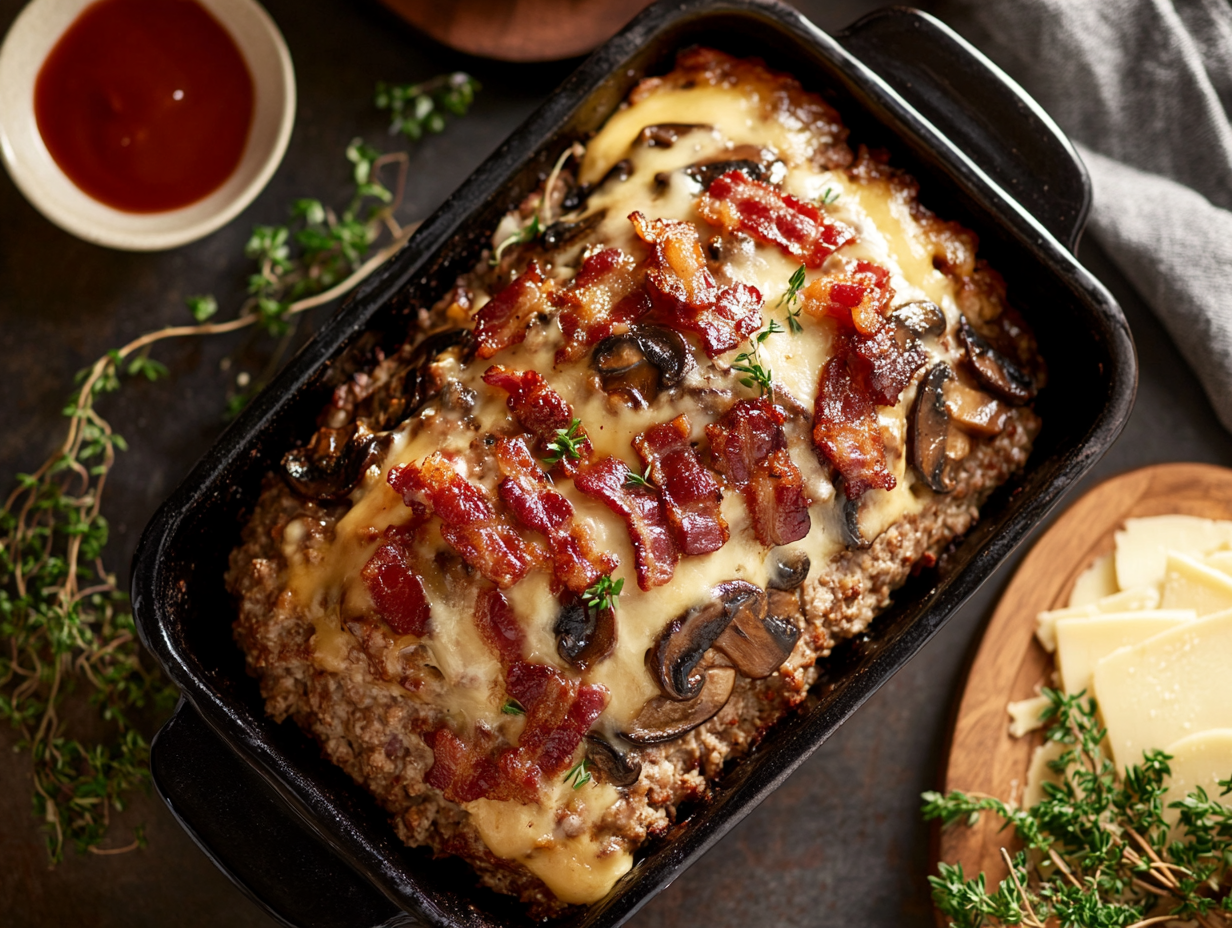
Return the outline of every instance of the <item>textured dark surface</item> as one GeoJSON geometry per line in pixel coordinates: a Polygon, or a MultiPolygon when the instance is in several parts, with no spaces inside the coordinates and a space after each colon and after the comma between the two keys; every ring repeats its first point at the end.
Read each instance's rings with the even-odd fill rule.
{"type": "MultiPolygon", "coordinates": [[[[266,5],[284,33],[296,64],[300,105],[289,153],[269,188],[230,226],[194,245],[160,255],[130,255],[85,245],[50,225],[21,198],[6,176],[0,179],[0,349],[5,360],[0,397],[0,484],[7,488],[15,472],[35,467],[61,436],[60,410],[74,372],[107,349],[153,327],[185,320],[184,295],[213,290],[226,311],[238,301],[248,267],[240,252],[252,223],[278,221],[291,197],[310,194],[337,201],[345,189],[344,145],[355,134],[392,150],[381,115],[370,107],[371,84],[378,79],[405,81],[460,67],[473,71],[485,84],[472,115],[416,147],[404,218],[426,215],[567,74],[573,65],[509,66],[469,60],[422,40],[374,5],[274,0],[266,5]]],[[[1011,568],[1008,563],[932,642],[778,791],[706,857],[648,905],[630,924],[653,926],[699,921],[713,925],[931,925],[926,883],[928,832],[918,819],[918,793],[934,785],[942,756],[946,725],[965,657],[1011,568]]],[[[113,857],[69,857],[57,870],[48,871],[38,823],[30,814],[27,758],[5,750],[0,761],[0,910],[3,923],[19,926],[253,926],[274,924],[210,865],[155,797],[141,798],[121,817],[114,843],[128,843],[127,825],[145,822],[149,848],[113,857]]],[[[105,509],[114,529],[109,561],[123,575],[138,533],[153,510],[217,434],[225,395],[239,369],[258,374],[269,352],[265,342],[228,335],[211,341],[166,346],[156,354],[175,374],[160,385],[129,384],[104,410],[132,447],[117,467],[105,509]]],[[[1174,459],[1232,463],[1232,439],[1218,427],[1207,401],[1160,326],[1095,247],[1080,254],[1122,302],[1138,343],[1143,373],[1138,404],[1125,433],[1089,481],[1142,464],[1174,459]]],[[[825,29],[839,28],[877,4],[849,0],[797,4],[825,29]]],[[[21,4],[0,0],[0,29],[7,28],[21,4]]],[[[0,730],[0,745],[10,745],[11,733],[0,730]]]]}

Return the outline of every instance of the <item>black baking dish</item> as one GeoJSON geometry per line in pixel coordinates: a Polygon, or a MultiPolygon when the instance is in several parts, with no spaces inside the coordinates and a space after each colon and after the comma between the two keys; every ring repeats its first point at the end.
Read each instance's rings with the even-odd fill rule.
{"type": "Polygon", "coordinates": [[[1113,442],[1129,413],[1136,383],[1135,355],[1125,321],[1110,294],[1072,257],[1090,199],[1086,173],[1066,139],[1026,95],[945,26],[915,10],[891,9],[867,17],[836,37],[827,36],[790,8],[770,0],[690,0],[654,5],[599,50],[448,199],[396,258],[362,288],[212,448],[147,526],[134,563],[133,602],[141,638],[183,691],[183,702],[152,745],[152,766],[158,790],[189,833],[231,878],[285,924],[300,926],[407,924],[470,926],[531,924],[516,902],[476,888],[467,866],[401,845],[380,808],[292,725],[270,722],[230,632],[235,607],[222,585],[226,561],[262,480],[287,448],[308,437],[332,384],[373,338],[399,342],[410,323],[410,306],[430,303],[473,261],[502,214],[539,183],[564,147],[599,127],[641,76],[668,70],[676,49],[703,42],[740,55],[757,55],[830,97],[859,141],[890,149],[892,162],[918,177],[923,203],[979,232],[982,254],[1005,275],[1012,299],[1034,324],[1051,377],[1037,404],[1045,425],[1025,473],[992,496],[978,525],[940,566],[913,579],[865,637],[837,651],[803,709],[780,723],[752,755],[733,767],[706,805],[694,809],[668,839],[649,848],[607,898],[559,922],[573,926],[615,926],[624,921],[747,814],[922,646],[1113,442]]]}

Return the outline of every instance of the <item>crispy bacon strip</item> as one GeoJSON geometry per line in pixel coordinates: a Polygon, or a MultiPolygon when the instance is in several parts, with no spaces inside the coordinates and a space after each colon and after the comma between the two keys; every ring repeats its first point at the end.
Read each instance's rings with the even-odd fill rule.
{"type": "Polygon", "coordinates": [[[895,293],[889,282],[889,273],[884,267],[860,259],[849,273],[824,277],[813,281],[801,294],[801,305],[805,311],[820,318],[828,317],[837,320],[844,329],[854,328],[862,334],[870,336],[886,324],[885,314],[895,293]]]}
{"type": "Polygon", "coordinates": [[[651,247],[647,284],[654,304],[666,323],[680,331],[693,332],[700,336],[707,355],[712,358],[736,347],[762,324],[762,297],[755,288],[743,283],[736,283],[720,289],[706,264],[696,229],[691,223],[668,219],[647,220],[639,211],[629,217],[639,237],[651,247]]]}
{"type": "Polygon", "coordinates": [[[422,464],[401,465],[391,469],[387,479],[391,487],[401,495],[408,506],[419,503],[441,518],[441,536],[472,567],[503,589],[522,579],[528,571],[543,561],[545,555],[538,546],[523,540],[517,528],[503,515],[498,513],[485,490],[460,475],[443,455],[438,452],[427,457],[422,464]]]}
{"type": "Polygon", "coordinates": [[[553,288],[552,280],[544,278],[537,264],[532,261],[523,273],[497,294],[477,312],[474,333],[477,356],[487,360],[506,348],[524,341],[527,327],[535,314],[548,308],[548,298],[553,288]]]}
{"type": "Polygon", "coordinates": [[[670,582],[679,558],[679,550],[671,533],[663,500],[658,490],[628,486],[629,468],[621,461],[611,456],[582,468],[574,476],[575,486],[585,494],[601,501],[625,521],[634,550],[636,573],[639,587],[646,591],[670,582]]]}
{"type": "Polygon", "coordinates": [[[634,321],[651,310],[650,298],[644,287],[645,270],[637,266],[633,257],[616,248],[605,248],[588,256],[567,288],[553,294],[552,303],[561,309],[558,320],[567,343],[556,352],[556,364],[577,359],[589,346],[612,334],[616,325],[634,321]]]}
{"type": "Polygon", "coordinates": [[[717,178],[699,199],[697,209],[703,219],[729,233],[740,232],[777,247],[784,253],[812,268],[820,267],[829,255],[855,238],[855,232],[846,226],[824,215],[814,206],[789,195],[772,186],[750,178],[739,170],[732,170],[717,178]]]}
{"type": "MultiPolygon", "coordinates": [[[[535,451],[541,456],[549,454],[549,445],[561,429],[568,429],[573,421],[573,408],[535,371],[522,371],[497,365],[489,368],[483,376],[485,383],[509,393],[507,405],[519,423],[535,440],[535,451]]],[[[583,428],[579,427],[580,442],[577,446],[580,457],[563,456],[556,466],[565,476],[572,476],[579,464],[587,460],[592,452],[592,446],[583,428]]]]}
{"type": "Polygon", "coordinates": [[[683,414],[670,421],[654,426],[634,438],[633,444],[644,464],[650,467],[652,479],[661,489],[669,522],[678,545],[684,554],[696,555],[709,553],[719,549],[729,539],[728,527],[720,512],[722,491],[711,472],[702,465],[690,442],[691,426],[687,417],[683,414]]]}
{"type": "Polygon", "coordinates": [[[480,593],[477,599],[473,619],[480,636],[488,646],[492,648],[506,668],[523,659],[524,645],[523,630],[505,597],[497,590],[488,590],[480,593]]]}
{"type": "Polygon", "coordinates": [[[361,577],[371,596],[377,612],[396,634],[423,636],[427,630],[430,616],[429,604],[421,580],[409,563],[409,553],[401,543],[393,541],[380,546],[361,570],[361,577]]]}
{"type": "Polygon", "coordinates": [[[478,730],[469,743],[444,727],[424,737],[434,753],[434,763],[425,776],[426,782],[442,791],[447,799],[460,803],[482,798],[530,803],[538,800],[542,784],[562,773],[568,766],[581,740],[607,704],[608,691],[601,685],[578,685],[547,665],[516,661],[509,666],[506,676],[506,692],[526,710],[526,721],[517,745],[494,750],[491,737],[478,730]]]}
{"type": "Polygon", "coordinates": [[[816,446],[842,475],[845,495],[855,500],[870,488],[893,489],[897,482],[889,469],[874,405],[861,369],[865,365],[853,347],[854,336],[841,334],[835,338],[833,355],[823,367],[815,405],[813,438],[816,446]]]}
{"type": "Polygon", "coordinates": [[[755,533],[761,543],[768,546],[782,545],[804,538],[812,525],[808,509],[810,502],[800,470],[791,459],[783,429],[785,418],[782,410],[765,398],[739,400],[715,423],[706,428],[716,465],[730,483],[741,490],[752,519],[755,533]]]}
{"type": "Polygon", "coordinates": [[[498,487],[500,497],[521,524],[546,536],[556,578],[568,589],[579,594],[616,568],[620,562],[613,556],[597,552],[587,529],[574,519],[574,509],[566,497],[552,489],[523,439],[502,439],[496,446],[496,456],[503,478],[498,487]]]}

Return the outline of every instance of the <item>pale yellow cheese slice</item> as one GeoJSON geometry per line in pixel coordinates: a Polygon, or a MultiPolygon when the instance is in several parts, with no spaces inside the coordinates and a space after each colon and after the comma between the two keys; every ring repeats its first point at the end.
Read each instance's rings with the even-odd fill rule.
{"type": "Polygon", "coordinates": [[[1203,560],[1206,565],[1227,574],[1232,575],[1232,550],[1220,550],[1209,555],[1203,560]]]}
{"type": "Polygon", "coordinates": [[[1114,554],[1108,554],[1099,558],[1079,576],[1072,591],[1068,604],[1070,608],[1085,606],[1117,592],[1119,588],[1117,581],[1114,554]]]}
{"type": "Polygon", "coordinates": [[[1048,763],[1059,758],[1066,749],[1066,745],[1053,741],[1046,741],[1034,749],[1030,762],[1027,780],[1023,795],[1022,808],[1031,809],[1044,799],[1043,784],[1048,783],[1060,784],[1062,778],[1048,767],[1048,763]]]}
{"type": "Polygon", "coordinates": [[[1160,602],[1160,591],[1154,587],[1140,587],[1111,594],[1085,605],[1043,612],[1037,616],[1036,636],[1042,646],[1051,653],[1056,649],[1055,630],[1055,623],[1062,618],[1072,618],[1104,614],[1156,609],[1160,602]]]}
{"type": "Polygon", "coordinates": [[[1123,530],[1116,532],[1116,575],[1119,588],[1123,589],[1159,583],[1164,579],[1168,551],[1178,551],[1186,554],[1202,556],[1229,545],[1232,540],[1232,523],[1182,515],[1165,515],[1146,518],[1128,519],[1123,530]]]}
{"type": "Polygon", "coordinates": [[[1170,551],[1167,555],[1165,576],[1161,604],[1164,609],[1193,609],[1199,617],[1232,608],[1232,577],[1208,566],[1196,558],[1176,551],[1170,551]]]}
{"type": "Polygon", "coordinates": [[[1232,674],[1232,611],[1212,615],[1174,627],[1140,643],[1113,652],[1096,665],[1093,678],[1095,695],[1108,732],[1108,743],[1118,766],[1140,763],[1144,750],[1171,745],[1186,736],[1215,728],[1232,728],[1232,701],[1229,697],[1229,679],[1232,674]]]}
{"type": "MultiPolygon", "coordinates": [[[[1232,728],[1209,730],[1190,735],[1175,742],[1166,749],[1173,759],[1169,761],[1171,771],[1165,805],[1182,800],[1199,786],[1204,789],[1208,797],[1232,805],[1232,795],[1221,797],[1222,790],[1217,781],[1232,778],[1232,728]]],[[[1165,808],[1164,816],[1170,825],[1175,825],[1179,819],[1180,809],[1165,808]]]]}
{"type": "Polygon", "coordinates": [[[1192,610],[1156,611],[1146,612],[1130,612],[1061,619],[1056,622],[1057,662],[1064,691],[1071,695],[1084,691],[1091,696],[1092,675],[1098,662],[1121,647],[1137,644],[1173,627],[1196,619],[1196,615],[1192,610]]]}
{"type": "Polygon", "coordinates": [[[1050,701],[1047,696],[1037,695],[1026,699],[1009,703],[1007,710],[1011,718],[1009,726],[1009,732],[1012,737],[1019,738],[1041,727],[1044,723],[1040,715],[1050,706],[1050,701]]]}

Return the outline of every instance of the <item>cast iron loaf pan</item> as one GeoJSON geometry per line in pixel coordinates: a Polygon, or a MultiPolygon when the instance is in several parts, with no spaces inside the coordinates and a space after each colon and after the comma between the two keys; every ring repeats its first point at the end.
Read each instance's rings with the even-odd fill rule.
{"type": "Polygon", "coordinates": [[[835,651],[807,703],[776,726],[753,754],[732,767],[707,803],[692,809],[666,839],[650,845],[606,899],[558,922],[576,928],[620,925],[754,808],[927,641],[1112,443],[1130,412],[1136,383],[1135,351],[1123,317],[1112,297],[1072,256],[1086,216],[1090,189],[1084,168],[1059,130],[1016,85],[941,23],[915,11],[896,8],[873,14],[833,38],[795,12],[771,0],[688,0],[652,6],[598,51],[453,194],[400,253],[343,308],[205,456],[147,527],[134,562],[133,603],[141,638],[184,693],[180,706],[153,743],[152,768],[158,791],[189,833],[224,872],[283,923],[294,926],[480,926],[532,924],[516,901],[478,888],[467,865],[402,845],[381,809],[290,722],[277,726],[267,716],[230,631],[236,608],[223,586],[223,571],[262,481],[287,449],[307,439],[333,386],[358,365],[377,340],[393,348],[406,336],[412,307],[432,303],[477,257],[502,214],[538,185],[566,146],[598,129],[640,77],[670,70],[675,52],[696,42],[763,59],[831,99],[859,142],[883,147],[920,181],[922,203],[977,230],[983,255],[1007,278],[1011,300],[1032,322],[1051,376],[1036,405],[1044,424],[1025,472],[987,501],[980,524],[937,566],[912,579],[867,634],[835,651]]]}

